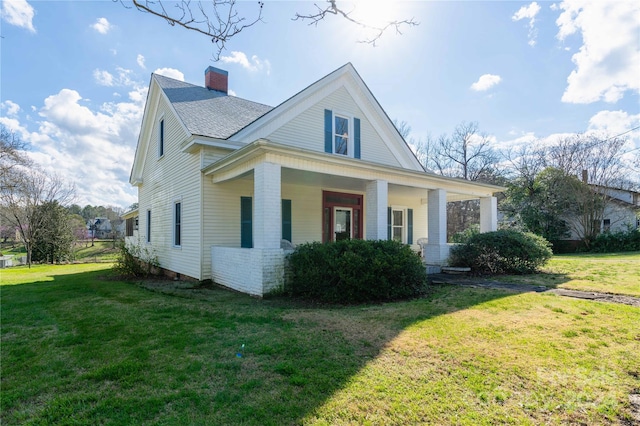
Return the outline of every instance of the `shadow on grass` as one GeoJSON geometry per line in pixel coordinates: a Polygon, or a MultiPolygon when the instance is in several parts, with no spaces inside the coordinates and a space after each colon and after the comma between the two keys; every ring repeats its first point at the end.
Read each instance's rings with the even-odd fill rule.
{"type": "Polygon", "coordinates": [[[104,278],[105,271],[54,276],[54,280],[1,287],[2,305],[1,424],[47,423],[62,424],[156,423],[165,424],[244,424],[267,425],[300,424],[342,388],[404,330],[411,325],[509,295],[513,292],[434,286],[424,298],[412,301],[353,307],[309,307],[282,299],[260,300],[214,287],[205,288],[189,283],[165,281],[143,285],[104,278]]]}

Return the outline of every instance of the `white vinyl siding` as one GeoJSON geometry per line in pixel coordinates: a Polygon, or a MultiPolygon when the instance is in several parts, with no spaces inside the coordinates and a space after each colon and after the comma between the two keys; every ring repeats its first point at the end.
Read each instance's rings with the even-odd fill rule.
{"type": "MultiPolygon", "coordinates": [[[[202,177],[200,171],[201,158],[198,153],[191,154],[182,152],[178,147],[186,139],[187,135],[162,96],[160,96],[156,116],[164,119],[164,150],[163,161],[156,161],[159,151],[159,125],[152,126],[152,133],[147,135],[150,145],[147,150],[143,179],[143,184],[139,186],[139,206],[141,212],[150,209],[152,213],[152,223],[150,248],[153,254],[157,256],[161,267],[197,279],[201,279],[201,251],[200,214],[202,177]],[[174,250],[174,209],[177,198],[181,203],[181,233],[180,238],[181,250],[174,250]]],[[[145,222],[140,224],[141,229],[147,229],[146,224],[146,215],[141,215],[140,220],[145,222]]]]}
{"type": "Polygon", "coordinates": [[[270,134],[266,138],[277,143],[286,144],[314,151],[324,152],[324,110],[329,109],[340,115],[347,115],[347,117],[358,117],[361,121],[361,159],[367,161],[398,167],[400,164],[396,159],[383,140],[366,118],[364,113],[349,94],[345,88],[340,88],[322,100],[305,111],[301,111],[295,118],[270,134]]]}

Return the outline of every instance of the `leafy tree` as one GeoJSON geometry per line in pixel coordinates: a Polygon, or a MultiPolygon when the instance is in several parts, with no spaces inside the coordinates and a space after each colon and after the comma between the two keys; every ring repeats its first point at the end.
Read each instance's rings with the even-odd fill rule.
{"type": "Polygon", "coordinates": [[[33,234],[33,249],[32,260],[35,261],[55,263],[70,259],[72,255],[75,238],[71,217],[67,209],[60,205],[56,199],[52,201],[47,201],[37,206],[34,212],[34,218],[40,225],[39,229],[33,234]]]}
{"type": "Polygon", "coordinates": [[[511,165],[512,177],[506,201],[501,204],[501,209],[527,229],[554,241],[568,237],[570,231],[580,239],[587,249],[600,231],[600,225],[607,209],[613,209],[616,205],[610,195],[611,188],[630,189],[639,183],[628,180],[621,158],[627,139],[619,137],[609,137],[605,135],[579,134],[562,138],[550,144],[541,141],[532,143],[537,148],[526,148],[516,152],[509,152],[504,155],[511,165]]]}
{"type": "Polygon", "coordinates": [[[571,185],[567,180],[571,178],[561,170],[553,168],[548,168],[532,177],[521,176],[508,184],[505,200],[501,204],[502,211],[530,232],[537,234],[552,242],[568,237],[570,229],[568,223],[563,219],[563,215],[568,211],[572,200],[565,193],[571,185]]]}

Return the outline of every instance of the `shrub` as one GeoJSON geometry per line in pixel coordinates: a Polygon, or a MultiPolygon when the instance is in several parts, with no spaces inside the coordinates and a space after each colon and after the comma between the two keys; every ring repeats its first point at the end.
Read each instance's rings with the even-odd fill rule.
{"type": "Polygon", "coordinates": [[[376,240],[344,240],[325,244],[317,242],[299,245],[293,253],[288,256],[289,269],[285,284],[285,293],[291,296],[327,303],[342,303],[346,304],[389,301],[414,297],[424,292],[426,283],[426,271],[419,256],[409,247],[396,241],[376,240]]]}
{"type": "Polygon", "coordinates": [[[451,248],[449,262],[451,266],[471,267],[473,272],[479,274],[522,274],[534,272],[551,258],[552,254],[549,242],[542,237],[533,234],[510,230],[501,230],[497,231],[473,235],[466,243],[451,248]]]}
{"type": "Polygon", "coordinates": [[[119,243],[119,252],[113,268],[117,273],[125,276],[138,277],[149,277],[159,266],[159,261],[153,250],[144,246],[139,242],[136,244],[126,244],[124,241],[119,243]]]}
{"type": "Polygon", "coordinates": [[[605,253],[625,251],[636,251],[640,250],[640,229],[629,229],[625,231],[612,232],[614,233],[607,232],[599,234],[591,244],[590,251],[594,252],[605,253]]]}

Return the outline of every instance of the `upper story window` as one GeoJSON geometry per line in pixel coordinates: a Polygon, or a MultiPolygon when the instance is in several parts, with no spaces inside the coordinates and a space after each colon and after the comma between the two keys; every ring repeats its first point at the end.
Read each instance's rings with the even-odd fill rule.
{"type": "Polygon", "coordinates": [[[164,119],[161,119],[159,123],[159,148],[158,152],[160,158],[164,155],[164,119]]]}
{"type": "Polygon", "coordinates": [[[324,151],[327,153],[331,153],[354,158],[360,158],[360,119],[345,114],[335,113],[330,110],[325,110],[324,117],[325,142],[324,151]]]}
{"type": "Polygon", "coordinates": [[[349,118],[337,115],[334,115],[334,147],[333,151],[335,154],[346,155],[348,156],[351,150],[349,149],[350,141],[350,136],[349,138],[350,130],[350,122],[349,118]]]}

